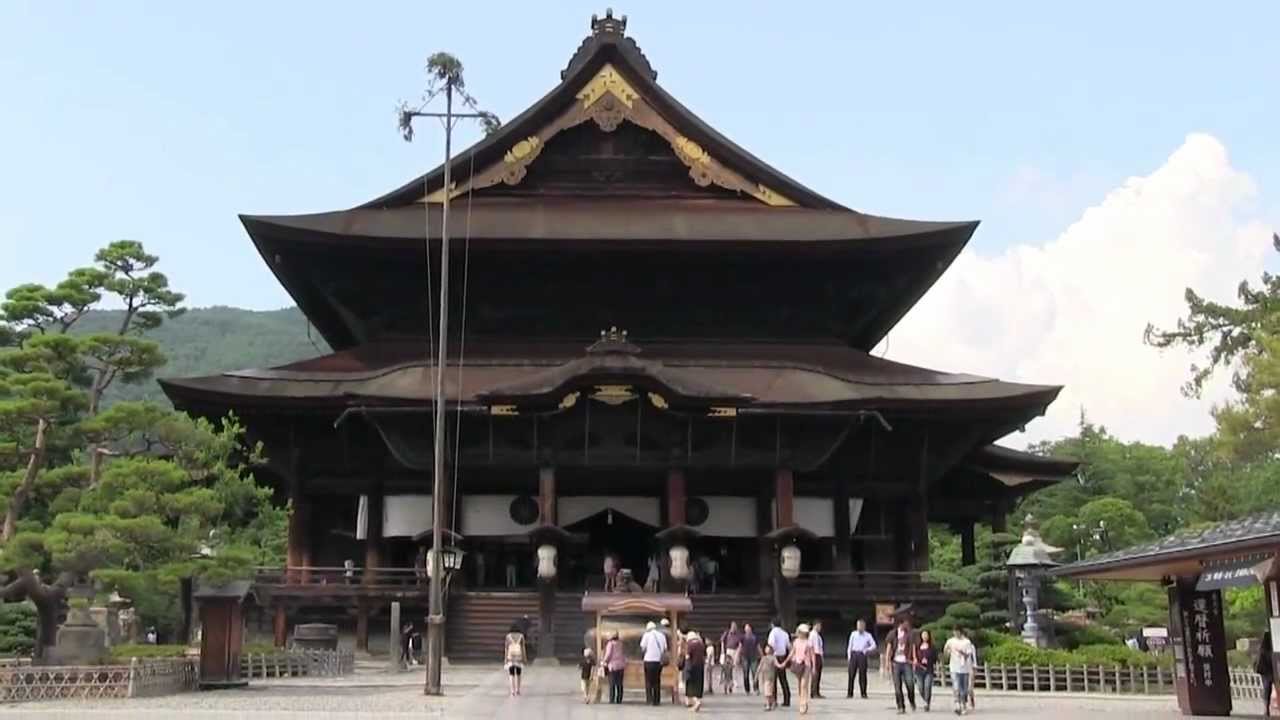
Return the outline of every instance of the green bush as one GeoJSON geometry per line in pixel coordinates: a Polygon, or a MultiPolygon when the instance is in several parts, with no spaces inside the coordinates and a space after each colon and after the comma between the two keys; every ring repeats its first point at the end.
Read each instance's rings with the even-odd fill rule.
{"type": "Polygon", "coordinates": [[[1098,625],[1082,625],[1070,623],[1057,622],[1054,627],[1057,643],[1065,649],[1071,650],[1088,645],[1104,645],[1116,643],[1119,639],[1113,631],[1098,625]]]}
{"type": "Polygon", "coordinates": [[[1042,649],[1018,641],[997,644],[985,650],[979,649],[980,660],[983,664],[1004,665],[1058,665],[1079,664],[1071,662],[1071,655],[1065,651],[1042,649]]]}
{"type": "Polygon", "coordinates": [[[1080,659],[1082,664],[1091,665],[1134,667],[1155,666],[1154,657],[1141,651],[1131,649],[1124,645],[1113,644],[1103,645],[1083,645],[1072,652],[1072,655],[1080,659]]]}
{"type": "Polygon", "coordinates": [[[1007,627],[1010,620],[1008,610],[992,610],[983,612],[980,614],[981,625],[988,627],[1007,627]]]}
{"type": "Polygon", "coordinates": [[[28,602],[19,603],[0,603],[0,656],[10,656],[25,657],[30,655],[34,646],[38,618],[34,606],[28,602]]]}
{"type": "Polygon", "coordinates": [[[977,604],[970,602],[957,602],[948,606],[945,610],[944,617],[950,617],[962,624],[967,623],[971,625],[976,624],[979,619],[981,614],[981,610],[977,604]]]}
{"type": "Polygon", "coordinates": [[[180,657],[185,655],[188,648],[184,645],[121,644],[111,648],[110,657],[111,663],[126,663],[132,658],[146,659],[180,657]]]}

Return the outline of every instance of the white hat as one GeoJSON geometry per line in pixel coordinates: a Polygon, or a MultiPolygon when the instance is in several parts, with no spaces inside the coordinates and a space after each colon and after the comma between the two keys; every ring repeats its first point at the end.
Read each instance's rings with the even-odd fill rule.
{"type": "Polygon", "coordinates": [[[691,642],[698,639],[697,633],[693,631],[689,631],[686,636],[686,640],[691,642]]]}
{"type": "Polygon", "coordinates": [[[803,634],[807,635],[810,631],[810,625],[802,623],[796,627],[796,634],[803,634]]]}
{"type": "Polygon", "coordinates": [[[670,620],[666,618],[661,619],[661,625],[665,626],[670,626],[670,620]]]}
{"type": "Polygon", "coordinates": [[[584,657],[590,657],[590,656],[592,652],[590,648],[585,648],[584,647],[583,652],[584,657]]]}
{"type": "Polygon", "coordinates": [[[657,627],[655,623],[651,621],[646,624],[646,630],[653,630],[657,627]]]}

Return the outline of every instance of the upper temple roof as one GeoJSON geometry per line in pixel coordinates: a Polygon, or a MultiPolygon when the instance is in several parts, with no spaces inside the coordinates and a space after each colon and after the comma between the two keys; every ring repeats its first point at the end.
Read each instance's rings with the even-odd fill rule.
{"type": "MultiPolygon", "coordinates": [[[[648,338],[806,341],[835,338],[863,351],[874,347],[948,267],[974,232],[977,222],[930,222],[882,217],[851,210],[803,186],[726,138],[658,86],[654,69],[626,29],[626,19],[609,14],[592,20],[591,31],[561,73],[561,83],[494,133],[453,157],[449,195],[455,206],[451,266],[461,275],[469,266],[472,282],[465,310],[468,331],[492,337],[518,331],[529,337],[583,339],[581,331],[615,321],[648,338]]],[[[342,349],[390,338],[425,334],[430,282],[424,250],[438,256],[444,166],[354,209],[299,215],[244,215],[243,224],[277,278],[333,348],[342,349]]],[[[451,324],[461,324],[463,307],[459,302],[451,324]]]]}

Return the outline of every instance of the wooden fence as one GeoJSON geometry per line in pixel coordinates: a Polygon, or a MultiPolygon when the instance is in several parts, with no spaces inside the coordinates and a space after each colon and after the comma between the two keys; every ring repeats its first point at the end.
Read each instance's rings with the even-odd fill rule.
{"type": "Polygon", "coordinates": [[[345,676],[352,673],[354,669],[354,653],[349,650],[296,650],[268,653],[246,653],[241,656],[241,676],[247,679],[259,678],[345,676]]]}
{"type": "MultiPolygon", "coordinates": [[[[1015,692],[1048,692],[1151,695],[1170,694],[1175,693],[1173,671],[1157,667],[1144,668],[1113,666],[1028,666],[980,665],[975,668],[973,683],[975,689],[1015,692]]],[[[1233,699],[1261,699],[1261,678],[1253,671],[1237,668],[1230,671],[1230,682],[1233,699]]],[[[935,681],[946,688],[951,686],[950,673],[941,672],[935,681]]]]}
{"type": "Polygon", "coordinates": [[[0,667],[0,702],[23,702],[64,699],[123,698],[168,694],[193,690],[197,687],[198,669],[195,659],[182,658],[155,660],[139,660],[135,658],[127,665],[81,666],[14,666],[0,667]]]}

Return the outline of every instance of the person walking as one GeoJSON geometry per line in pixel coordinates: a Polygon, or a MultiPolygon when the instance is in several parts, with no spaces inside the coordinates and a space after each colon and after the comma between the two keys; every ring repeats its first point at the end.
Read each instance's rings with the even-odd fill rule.
{"type": "Polygon", "coordinates": [[[1270,717],[1270,712],[1273,701],[1274,683],[1273,650],[1273,643],[1270,631],[1265,631],[1260,644],[1259,653],[1255,666],[1255,671],[1261,678],[1262,689],[1263,713],[1264,717],[1270,717]]]}
{"type": "Polygon", "coordinates": [[[511,696],[519,696],[521,691],[521,679],[523,666],[526,660],[525,643],[525,636],[518,625],[512,624],[504,640],[504,666],[507,672],[509,681],[509,692],[511,696]]]}
{"type": "Polygon", "coordinates": [[[777,686],[776,679],[780,668],[775,662],[772,647],[766,644],[763,648],[763,655],[759,662],[755,678],[757,691],[762,693],[765,704],[764,711],[773,711],[777,706],[776,696],[777,686]]]}
{"type": "Polygon", "coordinates": [[[785,669],[787,665],[791,647],[791,640],[789,635],[781,626],[781,620],[776,618],[771,621],[771,628],[766,641],[772,648],[775,660],[784,671],[777,674],[777,683],[782,695],[781,707],[790,707],[791,692],[785,669]]]}
{"type": "Polygon", "coordinates": [[[967,637],[962,628],[956,627],[943,649],[943,654],[947,657],[952,680],[954,695],[954,713],[958,715],[965,714],[976,651],[972,643],[967,637]]]}
{"type": "Polygon", "coordinates": [[[685,682],[685,693],[686,705],[695,712],[701,711],[702,703],[706,655],[706,647],[702,639],[697,633],[690,631],[686,636],[683,661],[683,671],[685,682]]]}
{"type": "Polygon", "coordinates": [[[623,700],[623,676],[627,662],[618,631],[614,631],[611,636],[606,646],[602,660],[609,678],[609,704],[621,704],[623,700]]]}
{"type": "Polygon", "coordinates": [[[905,714],[908,702],[913,712],[916,708],[914,687],[915,677],[915,652],[918,641],[913,632],[910,618],[904,618],[889,634],[885,642],[885,651],[882,662],[882,669],[890,673],[892,677],[898,714],[905,714]]]}
{"type": "Polygon", "coordinates": [[[789,662],[790,669],[797,679],[797,703],[800,714],[807,714],[811,695],[811,690],[816,664],[815,648],[812,642],[810,625],[801,623],[796,629],[794,641],[791,648],[789,662]]]}
{"type": "Polygon", "coordinates": [[[861,699],[867,699],[867,679],[868,663],[870,655],[875,652],[877,646],[873,635],[866,630],[866,622],[860,618],[856,623],[855,630],[851,632],[847,645],[848,677],[847,698],[853,698],[856,678],[861,699]]]}
{"type": "Polygon", "coordinates": [[[816,698],[822,698],[821,689],[821,682],[824,660],[825,643],[821,633],[823,623],[819,620],[815,620],[810,631],[809,640],[812,647],[814,660],[811,697],[816,698]]]}
{"type": "Polygon", "coordinates": [[[931,632],[923,629],[920,633],[920,640],[916,647],[915,671],[919,696],[923,703],[925,712],[930,712],[932,694],[939,651],[933,641],[931,632]]]}
{"type": "Polygon", "coordinates": [[[645,687],[645,700],[647,704],[658,707],[661,703],[661,674],[664,659],[668,651],[668,645],[666,635],[660,631],[655,623],[649,621],[640,641],[644,671],[645,687]]]}
{"type": "MultiPolygon", "coordinates": [[[[750,624],[744,624],[739,654],[741,659],[744,692],[748,694],[752,693],[752,684],[755,680],[755,676],[760,657],[760,646],[758,638],[756,637],[750,624]]],[[[756,683],[756,693],[759,694],[759,684],[756,683]]]]}
{"type": "MultiPolygon", "coordinates": [[[[724,690],[727,694],[733,692],[736,682],[734,678],[735,672],[740,672],[743,667],[742,654],[743,633],[739,629],[738,625],[735,620],[721,636],[721,647],[723,652],[722,663],[725,675],[724,690]]],[[[749,691],[749,682],[745,682],[745,673],[744,675],[744,687],[749,691]]]]}
{"type": "Polygon", "coordinates": [[[584,704],[590,704],[592,692],[592,683],[596,670],[596,664],[593,651],[589,648],[584,648],[583,653],[583,657],[579,664],[581,683],[581,690],[584,704]]]}

